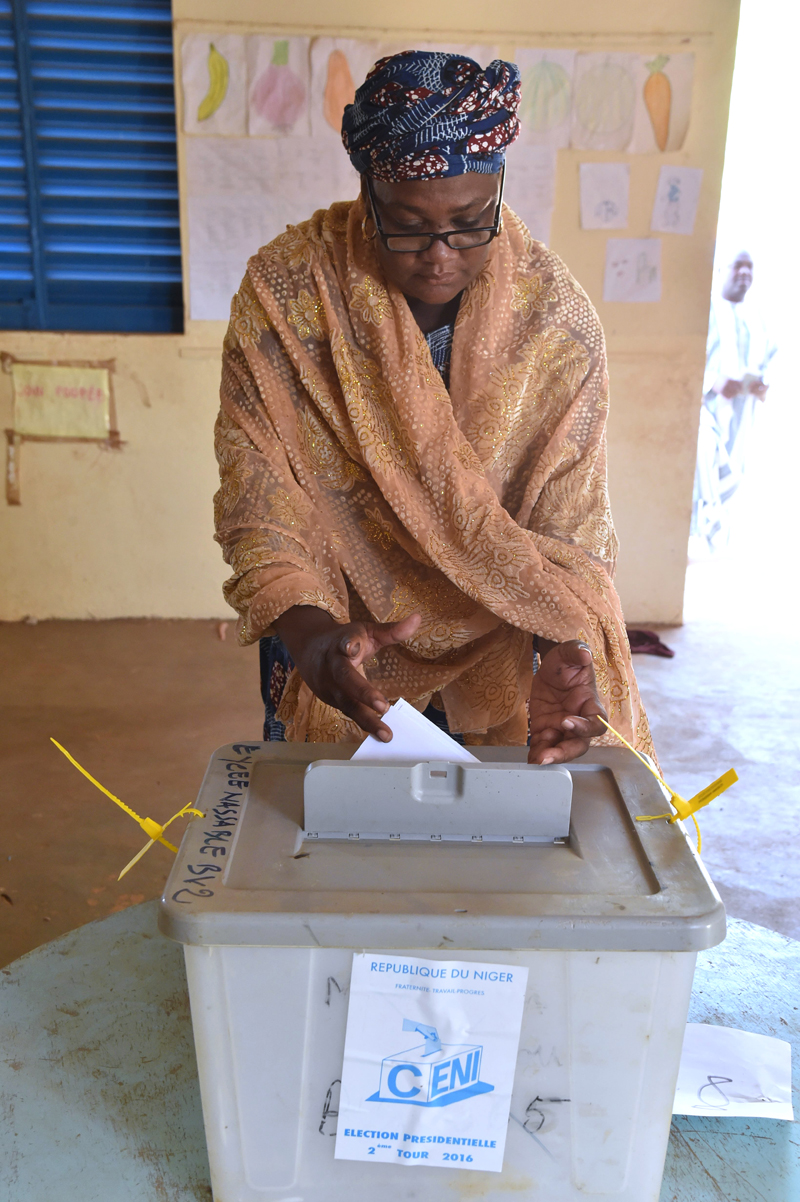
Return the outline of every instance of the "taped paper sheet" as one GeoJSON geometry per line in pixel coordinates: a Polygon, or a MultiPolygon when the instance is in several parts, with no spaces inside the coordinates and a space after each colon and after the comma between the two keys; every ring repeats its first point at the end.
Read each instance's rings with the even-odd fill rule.
{"type": "Polygon", "coordinates": [[[677,166],[661,166],[650,226],[652,231],[689,235],[693,233],[703,173],[703,169],[677,166]]]}
{"type": "Polygon", "coordinates": [[[599,163],[580,163],[580,197],[581,225],[583,229],[625,229],[628,224],[630,177],[630,166],[626,163],[599,163]]]}
{"type": "Polygon", "coordinates": [[[558,152],[547,146],[536,146],[517,143],[509,147],[505,181],[505,201],[527,226],[534,239],[548,245],[555,198],[556,159],[558,152]]]}
{"type": "Polygon", "coordinates": [[[753,1117],[793,1121],[791,1081],[791,1045],[787,1042],[763,1035],[715,1025],[688,1023],[686,1029],[673,1108],[673,1114],[725,1117],[753,1117]]]}
{"type": "Polygon", "coordinates": [[[690,52],[675,54],[647,54],[635,56],[634,75],[636,98],[632,137],[628,149],[630,153],[652,153],[676,151],[682,149],[690,123],[694,62],[694,54],[690,52]]]}
{"type": "Polygon", "coordinates": [[[248,86],[248,133],[252,136],[277,136],[310,134],[310,97],[309,38],[281,38],[253,35],[247,39],[248,86]]]}
{"type": "Polygon", "coordinates": [[[209,34],[192,33],[184,37],[181,46],[181,69],[183,89],[183,124],[185,133],[209,135],[244,135],[246,131],[246,65],[244,36],[231,34],[209,34]]]}
{"type": "Polygon", "coordinates": [[[622,151],[627,150],[633,133],[637,94],[635,76],[638,64],[638,56],[634,54],[614,53],[589,53],[577,55],[575,69],[571,135],[571,144],[575,149],[622,151]]]}
{"type": "Polygon", "coordinates": [[[382,718],[394,735],[390,743],[384,743],[369,734],[350,759],[381,759],[387,762],[398,760],[414,759],[420,761],[437,760],[477,762],[477,758],[428,719],[401,697],[382,718]]]}
{"type": "Polygon", "coordinates": [[[516,965],[437,960],[373,953],[354,954],[335,1150],[335,1158],[393,1164],[500,1172],[502,1168],[528,971],[516,965]]]}
{"type": "Polygon", "coordinates": [[[573,81],[576,52],[571,50],[551,50],[518,48],[514,56],[521,73],[521,102],[519,111],[521,126],[521,141],[559,149],[569,147],[573,81]]]}
{"type": "Polygon", "coordinates": [[[14,432],[21,435],[49,438],[65,438],[106,440],[110,433],[110,381],[108,368],[15,362],[11,366],[14,403],[14,432]]]}
{"type": "Polygon", "coordinates": [[[188,189],[189,271],[190,317],[195,320],[228,320],[232,295],[238,290],[249,258],[289,225],[310,218],[318,208],[328,208],[334,201],[355,199],[360,182],[340,144],[303,136],[274,139],[190,139],[185,146],[188,189]]]}
{"type": "Polygon", "coordinates": [[[603,297],[604,302],[626,302],[631,303],[658,302],[661,298],[661,239],[621,239],[609,238],[607,244],[603,297]]]}

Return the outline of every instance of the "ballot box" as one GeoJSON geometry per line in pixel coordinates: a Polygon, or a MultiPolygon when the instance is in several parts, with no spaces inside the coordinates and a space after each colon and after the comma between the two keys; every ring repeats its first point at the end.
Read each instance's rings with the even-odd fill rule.
{"type": "MultiPolygon", "coordinates": [[[[196,806],[205,815],[190,822],[161,900],[160,929],[184,946],[212,1185],[216,1202],[437,1202],[448,1197],[568,1202],[608,1196],[620,1202],[657,1202],[696,954],[725,938],[724,908],[681,823],[635,821],[639,816],[663,814],[667,806],[657,781],[627,750],[597,749],[571,766],[527,767],[525,748],[478,748],[479,763],[350,761],[347,746],[250,742],[223,747],[213,754],[196,806]],[[334,1158],[354,952],[472,964],[528,973],[501,1172],[468,1171],[469,1150],[445,1151],[446,1164],[431,1164],[422,1150],[399,1151],[396,1163],[334,1158]]],[[[399,1034],[374,1074],[384,1130],[352,1133],[389,1150],[408,1096],[424,1115],[458,1114],[491,1071],[480,1063],[480,1042],[430,1044],[399,1034]]]]}

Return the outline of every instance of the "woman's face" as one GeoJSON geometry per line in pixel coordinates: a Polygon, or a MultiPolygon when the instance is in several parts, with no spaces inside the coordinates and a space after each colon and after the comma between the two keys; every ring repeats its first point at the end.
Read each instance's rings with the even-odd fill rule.
{"type": "MultiPolygon", "coordinates": [[[[468,173],[434,180],[414,180],[394,182],[372,181],[382,228],[386,234],[441,233],[446,231],[492,226],[499,196],[501,174],[468,173]]],[[[480,272],[488,256],[491,243],[465,250],[454,250],[441,241],[434,241],[425,252],[399,253],[388,250],[378,235],[375,241],[376,251],[386,277],[406,295],[432,305],[445,304],[461,292],[480,272]]],[[[366,210],[372,216],[365,182],[361,182],[366,210]]]]}

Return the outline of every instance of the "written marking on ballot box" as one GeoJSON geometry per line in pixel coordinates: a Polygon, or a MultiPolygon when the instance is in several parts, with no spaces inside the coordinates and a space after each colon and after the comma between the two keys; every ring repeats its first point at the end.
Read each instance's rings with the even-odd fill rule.
{"type": "Polygon", "coordinates": [[[501,1172],[519,1040],[528,969],[516,966],[453,961],[434,961],[392,955],[354,954],[335,1152],[335,1158],[501,1172]]]}

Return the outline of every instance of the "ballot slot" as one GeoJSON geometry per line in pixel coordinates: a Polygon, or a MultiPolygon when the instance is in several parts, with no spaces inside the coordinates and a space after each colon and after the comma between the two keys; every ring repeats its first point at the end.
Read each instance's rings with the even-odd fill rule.
{"type": "Polygon", "coordinates": [[[304,775],[304,839],[317,842],[327,840],[498,843],[564,843],[569,836],[573,778],[562,765],[539,766],[511,763],[432,761],[385,762],[362,759],[358,761],[322,760],[309,764],[304,775]]]}

